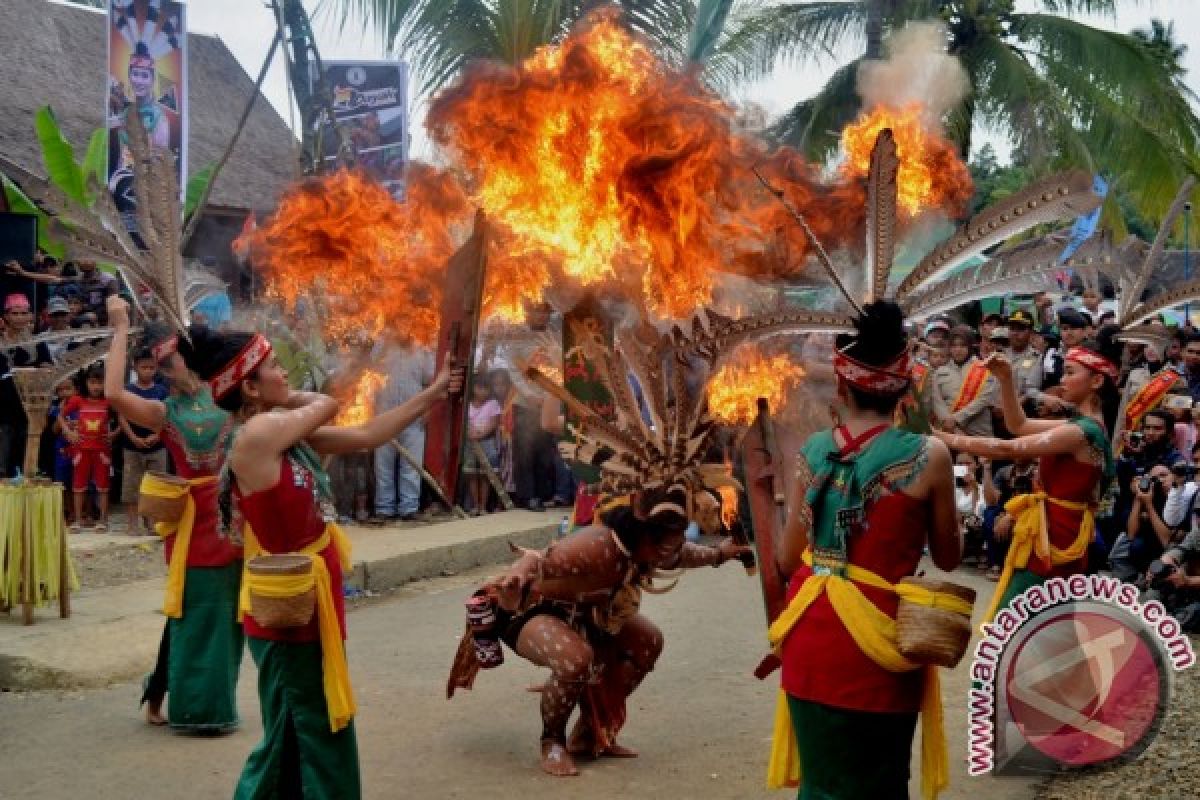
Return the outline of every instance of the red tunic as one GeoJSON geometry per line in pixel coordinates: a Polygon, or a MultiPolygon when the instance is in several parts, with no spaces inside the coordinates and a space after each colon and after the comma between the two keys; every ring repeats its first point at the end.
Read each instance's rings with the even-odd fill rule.
{"type": "MultiPolygon", "coordinates": [[[[193,487],[191,491],[196,511],[186,565],[190,567],[222,567],[241,559],[243,555],[242,548],[233,538],[220,534],[218,506],[219,482],[213,481],[204,485],[193,487]]],[[[162,429],[162,441],[171,458],[178,476],[189,480],[218,473],[222,458],[215,459],[216,466],[213,470],[197,468],[191,463],[178,435],[170,425],[162,429]]],[[[169,565],[174,548],[175,538],[173,534],[165,539],[165,556],[169,565]]]]}
{"type": "MultiPolygon", "coordinates": [[[[235,491],[242,516],[251,527],[262,548],[269,553],[278,554],[300,551],[320,538],[326,526],[312,473],[285,455],[281,460],[280,474],[275,486],[247,495],[235,491]]],[[[319,628],[316,614],[308,625],[290,628],[262,628],[248,613],[244,618],[244,633],[255,638],[291,642],[310,642],[319,640],[319,628]]],[[[330,573],[334,605],[344,639],[346,634],[342,570],[336,546],[332,543],[320,552],[330,573]]]]}
{"type": "MultiPolygon", "coordinates": [[[[1095,493],[1103,478],[1103,471],[1099,466],[1080,462],[1071,454],[1057,454],[1042,457],[1039,461],[1038,475],[1042,488],[1048,495],[1057,499],[1094,505],[1097,501],[1095,493]]],[[[1070,546],[1078,536],[1084,512],[1070,509],[1047,503],[1048,538],[1052,546],[1063,550],[1070,546]]],[[[1087,570],[1087,552],[1079,559],[1056,566],[1051,565],[1035,553],[1031,554],[1027,567],[1034,574],[1047,578],[1080,574],[1087,570]]]]}
{"type": "Polygon", "coordinates": [[[111,444],[107,437],[109,430],[110,408],[109,402],[103,398],[95,398],[76,395],[68,399],[63,407],[61,416],[74,421],[79,440],[73,447],[77,451],[111,452],[111,444]]]}
{"type": "MultiPolygon", "coordinates": [[[[782,648],[782,687],[790,696],[839,708],[876,712],[913,712],[919,709],[922,690],[922,670],[898,673],[886,671],[862,652],[836,615],[826,594],[817,597],[786,638],[782,648]]],[[[925,543],[929,523],[925,504],[901,492],[885,494],[867,507],[865,528],[848,539],[847,562],[867,569],[892,583],[915,573],[925,543]]],[[[899,604],[895,594],[858,583],[864,595],[883,612],[894,618],[899,604]]],[[[790,580],[788,596],[789,602],[813,570],[803,563],[790,580]]]]}

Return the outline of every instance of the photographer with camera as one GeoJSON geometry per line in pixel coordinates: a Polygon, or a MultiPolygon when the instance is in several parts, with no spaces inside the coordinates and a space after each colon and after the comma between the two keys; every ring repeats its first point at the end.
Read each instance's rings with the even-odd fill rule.
{"type": "Polygon", "coordinates": [[[1159,559],[1170,543],[1173,531],[1162,517],[1172,479],[1172,472],[1167,466],[1155,465],[1148,474],[1139,476],[1132,481],[1131,488],[1134,499],[1127,517],[1125,532],[1116,539],[1109,557],[1114,576],[1125,582],[1134,583],[1146,572],[1152,562],[1159,559]]]}
{"type": "Polygon", "coordinates": [[[1174,446],[1174,417],[1168,410],[1156,409],[1146,413],[1137,429],[1125,431],[1121,451],[1116,463],[1116,485],[1119,494],[1113,512],[1118,525],[1126,520],[1132,508],[1135,498],[1134,486],[1136,479],[1149,474],[1154,467],[1161,466],[1169,471],[1175,464],[1186,459],[1174,446]]]}
{"type": "Polygon", "coordinates": [[[1146,591],[1142,595],[1142,603],[1154,600],[1160,601],[1180,623],[1184,631],[1190,633],[1200,632],[1200,527],[1196,519],[1198,494],[1196,477],[1200,469],[1200,444],[1192,449],[1192,463],[1181,462],[1172,469],[1174,485],[1170,491],[1163,516],[1165,522],[1173,529],[1172,544],[1160,558],[1150,564],[1145,576],[1146,591]]]}

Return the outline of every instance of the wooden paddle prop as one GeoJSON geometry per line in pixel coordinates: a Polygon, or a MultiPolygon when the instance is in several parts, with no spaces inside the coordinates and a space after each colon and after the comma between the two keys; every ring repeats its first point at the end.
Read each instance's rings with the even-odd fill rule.
{"type": "MultiPolygon", "coordinates": [[[[754,424],[750,427],[742,441],[742,456],[745,474],[745,488],[754,529],[754,540],[768,626],[772,623],[786,607],[786,577],[779,568],[776,556],[777,548],[784,529],[786,497],[781,472],[783,462],[778,450],[774,427],[765,398],[757,398],[758,414],[754,424]]],[[[764,658],[753,674],[763,680],[781,665],[774,653],[764,658]]]]}
{"type": "Polygon", "coordinates": [[[488,228],[485,215],[481,211],[476,214],[473,231],[469,239],[448,261],[443,286],[443,297],[436,359],[439,371],[451,359],[452,363],[464,367],[463,392],[435,405],[426,417],[425,468],[445,490],[445,495],[452,501],[457,497],[462,457],[464,448],[470,387],[473,379],[474,357],[482,300],[483,278],[487,260],[488,228]]]}

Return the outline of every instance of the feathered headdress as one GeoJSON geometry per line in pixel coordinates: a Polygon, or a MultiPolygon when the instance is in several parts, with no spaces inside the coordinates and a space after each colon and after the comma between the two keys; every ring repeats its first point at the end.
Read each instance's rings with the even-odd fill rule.
{"type": "Polygon", "coordinates": [[[106,187],[89,177],[88,191],[95,198],[92,209],[85,208],[44,179],[0,156],[0,170],[16,181],[33,202],[53,217],[49,233],[64,244],[72,254],[115,264],[132,287],[145,286],[157,297],[164,314],[179,331],[186,331],[188,305],[181,248],[181,209],[173,155],[169,151],[152,147],[139,114],[128,114],[125,120],[138,199],[135,216],[141,246],[128,231],[106,187]]]}

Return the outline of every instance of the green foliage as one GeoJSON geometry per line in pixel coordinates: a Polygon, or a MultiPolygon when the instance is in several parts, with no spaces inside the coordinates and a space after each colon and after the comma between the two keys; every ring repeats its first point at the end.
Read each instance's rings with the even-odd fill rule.
{"type": "Polygon", "coordinates": [[[215,165],[210,165],[202,170],[193,174],[187,182],[185,189],[183,215],[185,220],[191,217],[198,207],[200,202],[213,178],[215,165]]]}
{"type": "Polygon", "coordinates": [[[0,186],[3,190],[6,202],[10,211],[18,213],[35,214],[38,218],[38,246],[46,252],[62,259],[65,253],[65,248],[58,242],[52,239],[48,234],[49,217],[40,210],[21,190],[16,184],[0,173],[0,186]]]}
{"type": "Polygon", "coordinates": [[[73,147],[65,138],[50,107],[44,105],[35,113],[35,130],[42,152],[42,158],[49,179],[54,185],[75,202],[85,206],[89,205],[83,170],[76,158],[73,147]]]}

